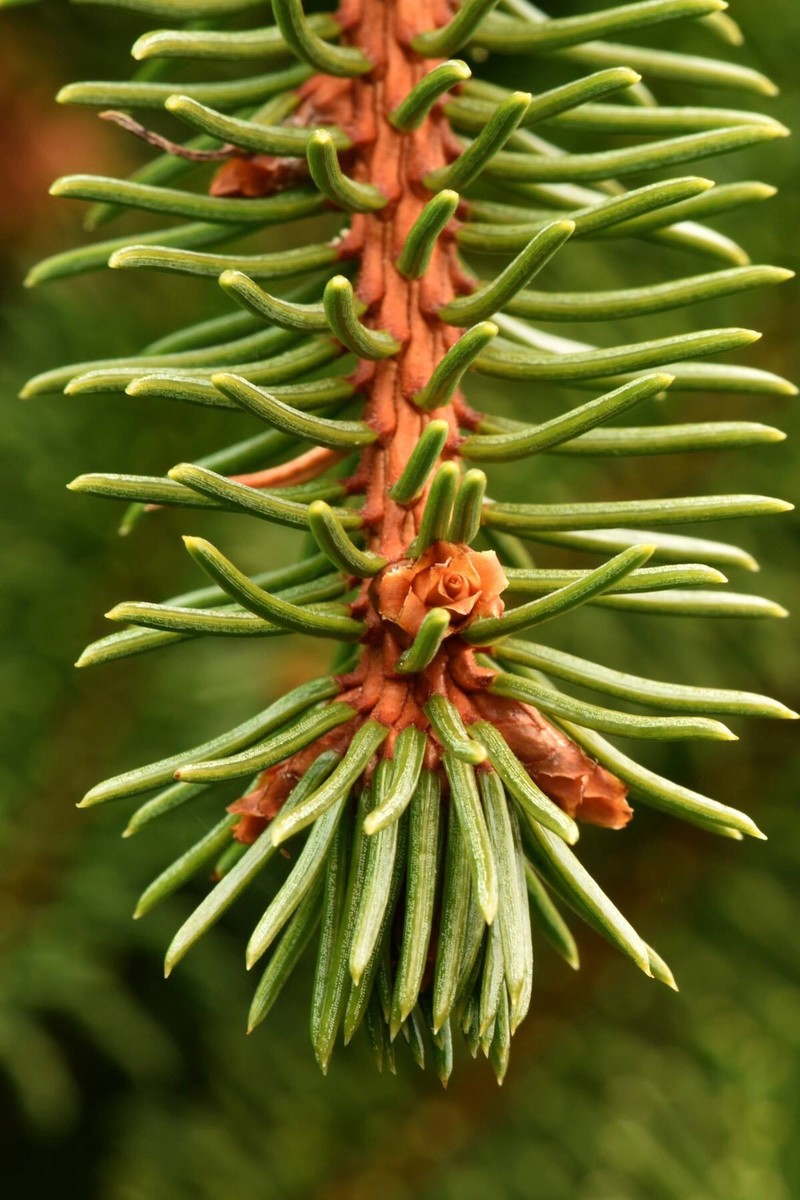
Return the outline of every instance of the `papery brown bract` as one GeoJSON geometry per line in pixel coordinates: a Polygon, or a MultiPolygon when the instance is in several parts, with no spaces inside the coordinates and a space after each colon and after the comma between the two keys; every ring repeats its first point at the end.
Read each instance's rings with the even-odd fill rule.
{"type": "Polygon", "coordinates": [[[485,693],[473,697],[473,702],[483,716],[497,728],[519,760],[540,788],[571,816],[580,821],[617,830],[625,827],[633,816],[633,810],[627,802],[627,788],[621,781],[592,759],[562,732],[554,727],[532,706],[485,693]]]}
{"type": "Polygon", "coordinates": [[[289,158],[279,158],[263,155],[237,155],[230,157],[216,173],[209,189],[209,195],[223,197],[262,198],[275,194],[284,188],[308,178],[307,168],[303,162],[289,158]]]}
{"type": "Polygon", "coordinates": [[[433,608],[442,608],[451,614],[451,633],[463,629],[474,618],[499,616],[505,609],[500,593],[507,587],[508,581],[494,551],[478,552],[463,544],[439,541],[429,546],[419,557],[394,564],[384,570],[376,584],[376,605],[382,617],[395,624],[412,636],[417,633],[427,613],[433,608]]]}

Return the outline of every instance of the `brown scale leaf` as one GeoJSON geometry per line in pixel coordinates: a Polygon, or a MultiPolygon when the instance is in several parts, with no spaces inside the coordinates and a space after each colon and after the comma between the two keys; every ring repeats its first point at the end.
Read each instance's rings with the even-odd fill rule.
{"type": "Polygon", "coordinates": [[[472,696],[473,702],[485,718],[496,727],[537,785],[568,814],[578,820],[613,829],[625,828],[633,815],[633,810],[627,802],[627,789],[624,784],[591,758],[563,733],[547,722],[534,707],[508,699],[483,693],[472,696]]]}

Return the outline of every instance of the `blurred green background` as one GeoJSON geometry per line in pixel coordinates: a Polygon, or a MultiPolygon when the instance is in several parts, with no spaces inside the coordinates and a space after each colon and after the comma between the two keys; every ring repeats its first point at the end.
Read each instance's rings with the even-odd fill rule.
{"type": "MultiPolygon", "coordinates": [[[[351,1200],[792,1200],[800,1194],[800,972],[797,951],[797,760],[792,725],[748,722],[735,746],[655,749],[647,761],[710,795],[752,812],[771,840],[736,844],[679,825],[642,807],[626,833],[586,830],[581,844],[598,877],[675,970],[681,994],[653,985],[590,934],[578,931],[584,966],[577,976],[542,948],[534,1010],[516,1038],[506,1085],[498,1091],[487,1065],[460,1054],[448,1092],[401,1057],[397,1078],[377,1076],[366,1043],[336,1056],[327,1080],[318,1073],[307,1037],[308,964],[255,1035],[243,1034],[252,983],[243,968],[243,945],[269,880],[204,939],[167,984],[160,978],[163,948],[202,890],[176,897],[138,925],[129,916],[139,891],[212,814],[184,810],[124,843],[119,808],[77,813],[73,804],[96,779],[224,730],[318,668],[315,646],[190,645],[84,675],[70,665],[87,641],[104,633],[102,613],[122,598],[159,599],[196,582],[177,535],[216,527],[217,518],[160,513],[126,540],[116,537],[117,506],[64,492],[64,483],[83,470],[156,471],[214,447],[230,419],[119,397],[54,397],[23,405],[14,398],[27,376],[52,365],[130,351],[170,329],[224,308],[212,285],[136,273],[91,275],[25,295],[21,278],[35,259],[80,239],[80,206],[47,198],[48,183],[66,171],[126,172],[139,160],[140,148],[84,110],[58,109],[51,98],[59,85],[76,78],[125,77],[131,38],[159,21],[50,2],[0,16],[2,145],[0,160],[0,451],[6,498],[0,511],[3,645],[0,660],[3,873],[0,885],[0,1154],[3,1197],[58,1195],[64,1200],[203,1200],[220,1197],[351,1200]]],[[[557,644],[656,677],[767,690],[798,709],[797,623],[631,618],[600,610],[559,623],[557,644]]],[[[793,496],[799,461],[799,438],[767,451],[615,465],[552,460],[535,481],[542,498],[738,490],[793,496]]],[[[798,153],[782,142],[700,167],[714,178],[762,178],[783,187],[781,198],[719,222],[760,261],[797,267],[798,153]]],[[[746,361],[797,378],[797,290],[793,284],[662,317],[597,335],[608,342],[705,325],[755,325],[767,334],[746,361]]],[[[749,33],[743,59],[779,80],[784,91],[768,110],[789,123],[797,109],[800,10],[795,0],[733,0],[732,11],[749,33]]],[[[798,524],[782,519],[719,531],[759,552],[763,572],[731,583],[793,605],[798,524]]],[[[655,280],[705,265],[583,245],[554,268],[547,285],[655,280]]],[[[688,397],[671,402],[671,414],[738,414],[797,430],[789,401],[688,397]]],[[[226,517],[219,534],[256,568],[287,559],[292,541],[226,517]]],[[[518,493],[522,477],[506,472],[495,492],[518,493]]],[[[709,54],[715,45],[698,33],[681,43],[709,54]]],[[[744,106],[748,98],[708,93],[708,102],[744,106]]]]}

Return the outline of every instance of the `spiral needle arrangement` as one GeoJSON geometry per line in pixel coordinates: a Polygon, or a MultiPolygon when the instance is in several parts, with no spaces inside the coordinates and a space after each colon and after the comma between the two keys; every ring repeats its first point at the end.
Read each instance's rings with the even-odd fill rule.
{"type": "Polygon", "coordinates": [[[662,420],[685,394],[793,395],[793,385],[763,369],[708,360],[756,341],[752,330],[723,327],[602,347],[553,334],[538,325],[648,316],[787,279],[790,271],[750,264],[745,250],[704,221],[771,196],[770,186],[665,172],[786,135],[777,121],[751,110],[659,104],[651,86],[722,87],[765,98],[776,90],[763,75],[729,60],[606,40],[685,21],[728,48],[742,39],[722,0],[644,0],[553,19],[527,0],[344,0],[337,14],[305,14],[300,0],[272,0],[270,25],[245,28],[254,0],[106,0],[175,25],[139,36],[131,52],[141,66],[131,82],[78,82],[62,89],[61,102],[90,106],[155,147],[155,156],[128,180],[81,174],[58,179],[52,194],[92,202],[87,223],[95,230],[132,208],[184,222],[54,255],[31,270],[31,285],[108,267],[199,276],[231,301],[225,315],[166,335],[134,357],[62,366],[31,379],[23,394],[126,394],[227,410],[233,444],[160,476],[88,474],[70,488],[126,502],[126,532],[153,506],[224,510],[299,530],[300,558],[251,577],[203,537],[183,539],[206,585],[161,603],[120,602],[106,616],[123,627],[86,648],[78,665],[98,665],[200,637],[272,638],[300,632],[334,644],[329,670],[213,740],[96,785],[81,805],[145,796],[125,830],[132,834],[231,779],[242,789],[219,822],[145,889],[137,917],[195,876],[215,881],[168,947],[167,973],[283,849],[284,876],[247,943],[246,966],[261,966],[249,1026],[262,1022],[301,956],[315,956],[310,1037],[320,1067],[364,1025],[379,1066],[393,1069],[397,1044],[448,1082],[456,1032],[504,1078],[512,1037],[531,1006],[534,954],[546,941],[575,969],[579,958],[565,911],[611,942],[647,975],[674,987],[671,970],[585,870],[575,849],[582,822],[621,830],[633,816],[628,797],[728,838],[763,837],[751,816],[653,773],[607,739],[733,739],[721,716],[793,717],[783,705],[761,695],[651,680],[552,648],[541,626],[588,603],[643,615],[781,617],[771,601],[727,590],[721,569],[756,569],[739,546],[672,531],[673,525],[783,513],[782,500],[739,494],[549,501],[535,487],[517,503],[494,501],[483,466],[548,455],[607,459],[751,448],[782,440],[780,430],[748,420],[662,420]],[[604,247],[609,260],[659,247],[700,263],[697,272],[622,290],[548,291],[548,262],[579,253],[583,239],[604,247]],[[524,383],[531,419],[522,423],[469,405],[470,378],[524,383]],[[170,83],[171,61],[241,67],[242,77],[170,83]],[[581,552],[600,565],[556,569],[534,563],[536,547],[581,552]],[[538,417],[536,398],[554,383],[578,400],[552,419],[538,417]],[[165,110],[189,136],[178,144],[146,128],[147,111],[165,110]],[[511,91],[484,79],[506,56],[532,91],[511,91]],[[216,171],[207,191],[185,190],[183,176],[210,161],[216,171]],[[539,68],[561,68],[567,81],[539,91],[539,68]],[[256,239],[274,226],[291,235],[282,249],[256,239]],[[313,217],[320,241],[309,242],[293,223],[313,217]],[[597,703],[571,696],[571,686],[597,694],[597,703]],[[615,420],[637,408],[642,426],[615,420]]]}

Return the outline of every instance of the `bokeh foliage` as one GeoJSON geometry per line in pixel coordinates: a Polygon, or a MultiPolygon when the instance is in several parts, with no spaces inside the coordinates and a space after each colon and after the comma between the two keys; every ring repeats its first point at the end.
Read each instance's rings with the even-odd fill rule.
{"type": "MultiPolygon", "coordinates": [[[[213,531],[214,518],[163,513],[136,531],[137,547],[117,538],[111,508],[64,493],[63,484],[83,469],[156,470],[215,446],[215,414],[168,415],[157,403],[95,396],[20,404],[12,399],[25,377],[59,362],[125,352],[162,333],[165,311],[174,327],[210,312],[208,287],[100,274],[22,298],[20,278],[34,259],[74,240],[79,212],[43,196],[50,178],[67,170],[124,169],[137,148],[99,130],[91,114],[56,111],[48,96],[71,78],[123,75],[131,32],[150,25],[126,16],[52,4],[3,15],[3,102],[12,118],[0,173],[8,202],[0,227],[0,374],[5,404],[0,443],[7,497],[0,513],[4,617],[0,678],[7,719],[3,724],[0,917],[0,1094],[4,1188],[8,1193],[117,1200],[200,1200],[220,1196],[488,1200],[536,1196],[548,1200],[789,1200],[800,1192],[800,1164],[792,1127],[800,1108],[794,894],[799,865],[791,725],[750,722],[738,747],[653,750],[659,770],[754,814],[771,841],[731,845],[642,810],[627,833],[583,840],[594,870],[672,965],[682,989],[679,997],[652,985],[587,934],[579,934],[584,968],[578,981],[543,947],[538,954],[535,1011],[520,1033],[509,1078],[499,1093],[485,1064],[464,1065],[447,1095],[402,1057],[397,1078],[376,1076],[366,1045],[338,1058],[327,1080],[319,1076],[308,1046],[305,1019],[309,969],[294,979],[263,1029],[246,1039],[243,1029],[251,985],[243,970],[242,945],[269,879],[204,940],[167,985],[161,981],[161,949],[193,903],[185,893],[137,925],[128,920],[137,893],[185,841],[182,817],[121,843],[117,811],[77,815],[72,804],[97,777],[208,737],[309,675],[316,648],[298,641],[287,650],[194,646],[82,677],[70,665],[83,643],[105,631],[99,615],[123,595],[154,598],[192,584],[172,552],[176,533],[213,531]],[[615,836],[628,842],[615,862],[615,836]]],[[[658,627],[597,610],[559,632],[559,645],[661,677],[770,691],[797,709],[797,626],[661,619],[658,627]]],[[[624,465],[557,463],[536,484],[550,501],[573,490],[580,471],[585,496],[621,494],[644,468],[655,495],[667,474],[674,494],[703,474],[703,491],[791,492],[800,457],[795,443],[753,452],[624,465]]],[[[794,231],[799,198],[792,151],[782,144],[748,154],[748,175],[781,185],[782,198],[719,223],[751,248],[753,260],[797,267],[794,231]]],[[[733,11],[749,34],[745,58],[785,87],[769,111],[790,124],[797,106],[800,15],[794,0],[769,0],[769,22],[757,0],[738,0],[733,11]]],[[[796,379],[794,286],[705,305],[704,325],[751,324],[768,335],[748,361],[796,379]]],[[[783,520],[744,530],[765,566],[757,589],[791,607],[798,524],[783,520]]],[[[797,430],[788,401],[703,400],[708,416],[739,415],[797,430]]],[[[226,525],[259,569],[289,552],[280,537],[226,525]]],[[[626,263],[628,282],[643,282],[663,264],[626,263]]],[[[689,317],[667,313],[655,335],[685,331],[689,317]]],[[[724,161],[712,165],[715,179],[742,171],[724,161]]],[[[598,263],[587,251],[577,269],[588,279],[598,263]]],[[[506,473],[509,499],[524,480],[506,473]]]]}

